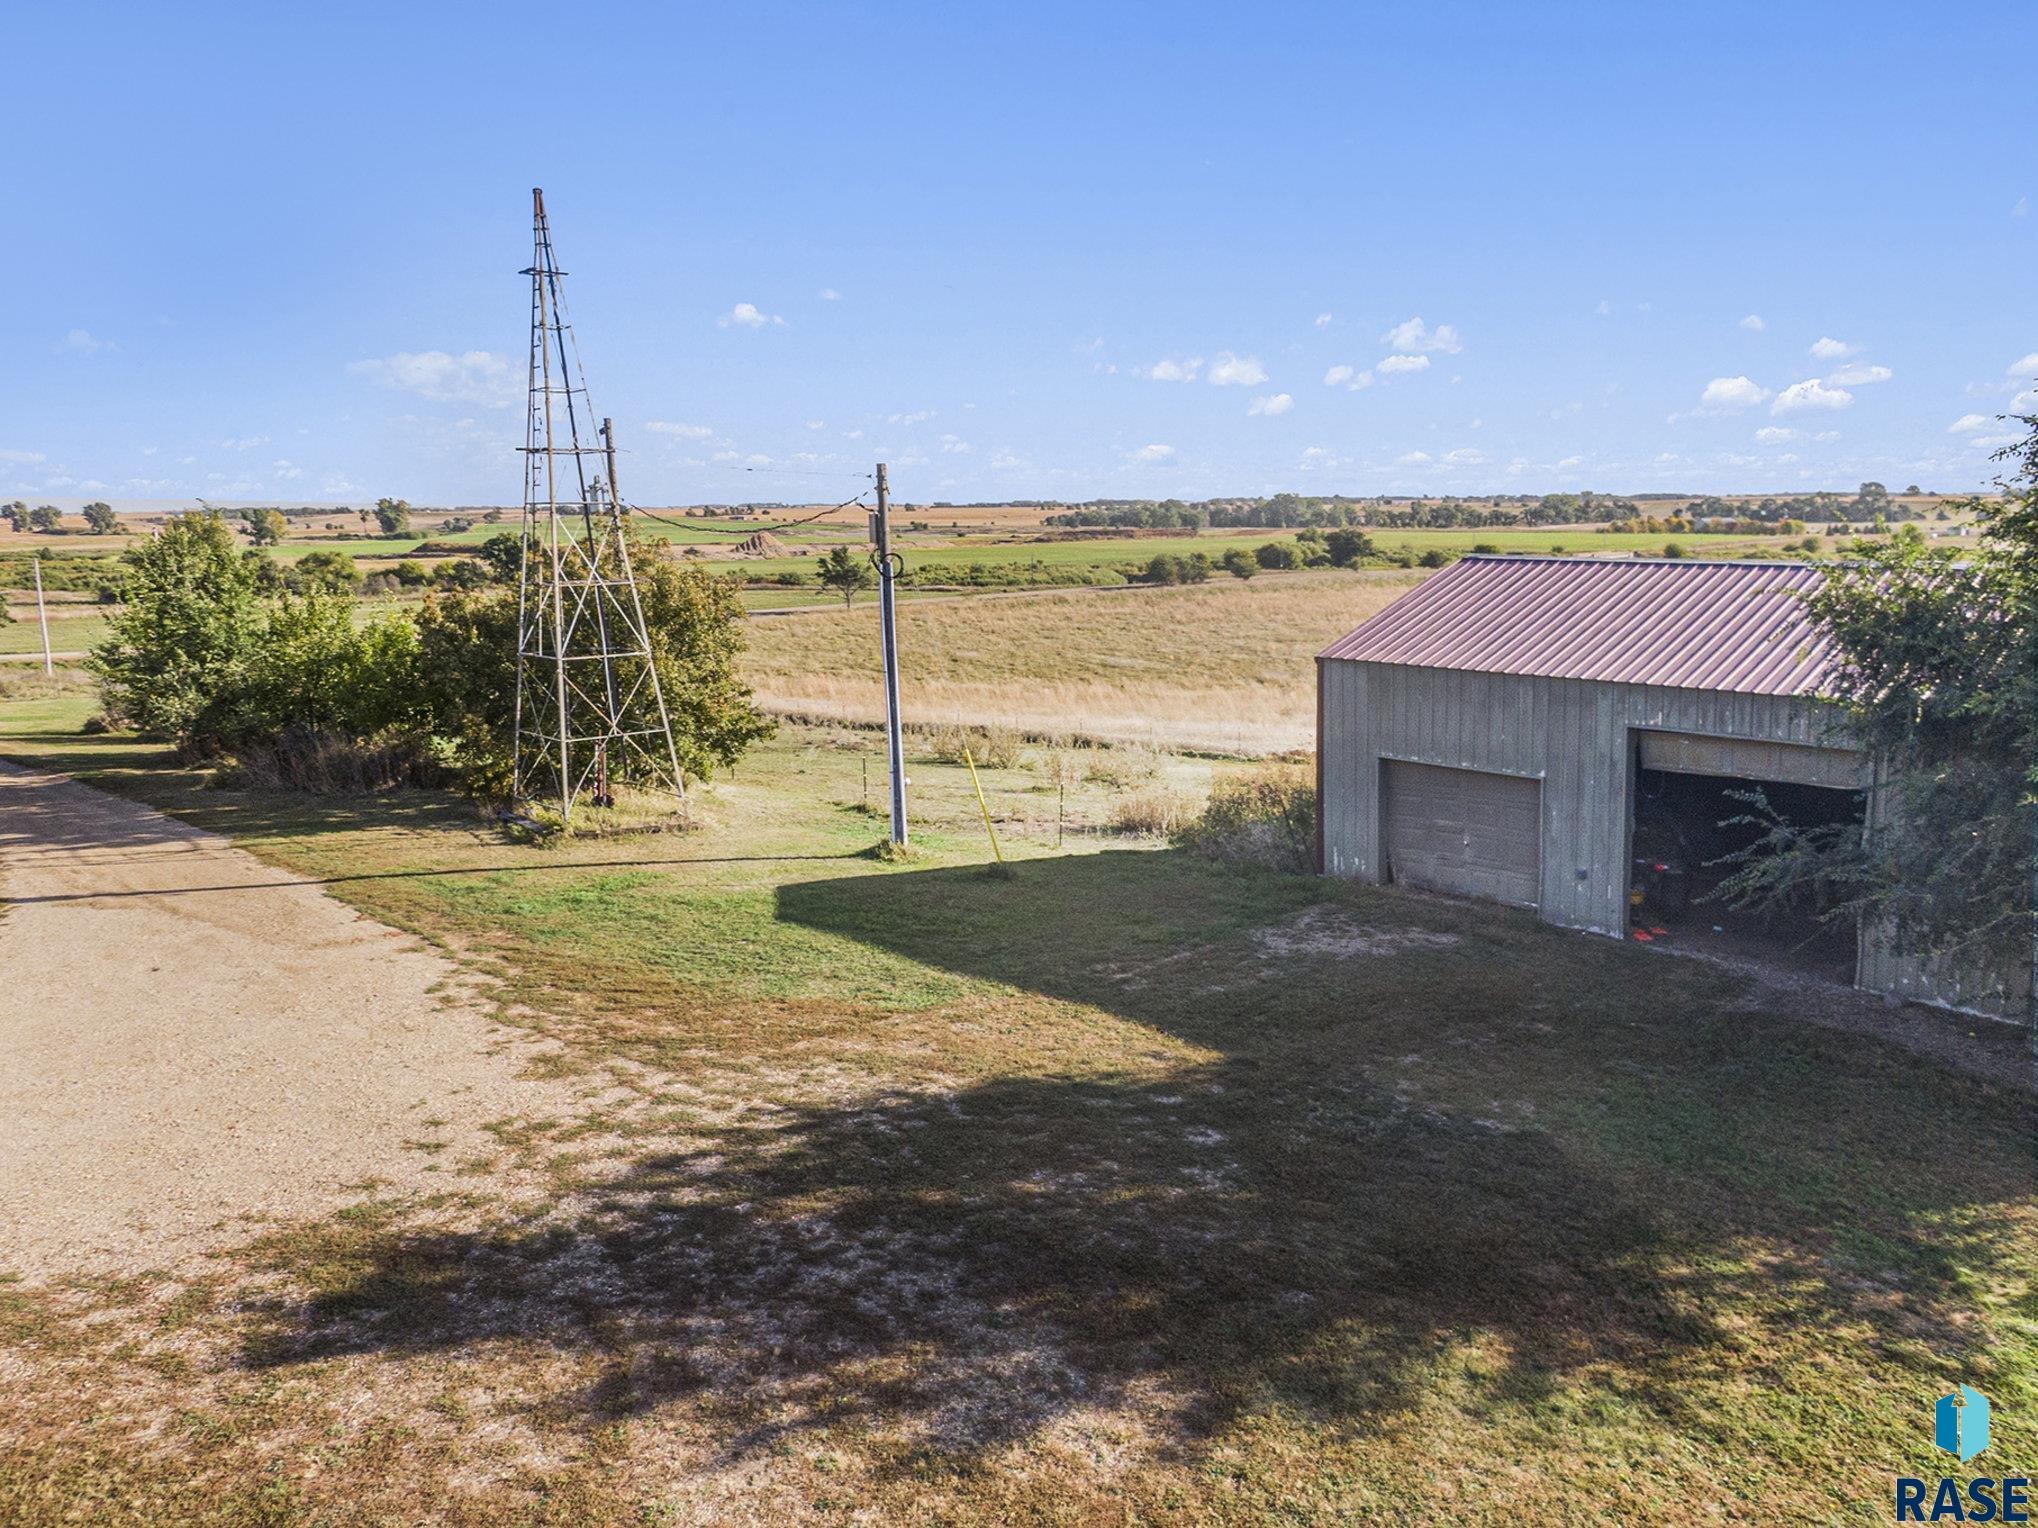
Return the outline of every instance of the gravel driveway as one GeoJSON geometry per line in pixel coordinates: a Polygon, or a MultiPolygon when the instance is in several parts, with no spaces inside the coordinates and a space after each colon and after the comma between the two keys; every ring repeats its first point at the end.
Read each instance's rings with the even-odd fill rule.
{"type": "Polygon", "coordinates": [[[543,1043],[490,1020],[478,1002],[433,991],[461,975],[449,961],[216,836],[58,776],[0,765],[0,1148],[0,1268],[37,1281],[64,1273],[166,1269],[247,1238],[258,1224],[313,1215],[358,1198],[363,1182],[451,1187],[461,1157],[493,1147],[485,1122],[557,1111],[564,1089],[519,1076],[543,1043]]]}

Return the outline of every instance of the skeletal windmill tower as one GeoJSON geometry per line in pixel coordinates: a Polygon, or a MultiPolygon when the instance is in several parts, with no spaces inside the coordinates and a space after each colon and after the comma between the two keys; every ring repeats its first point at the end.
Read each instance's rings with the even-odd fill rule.
{"type": "Polygon", "coordinates": [[[684,784],[632,568],[616,484],[614,431],[608,419],[596,427],[569,319],[541,190],[534,189],[534,258],[531,268],[531,317],[515,710],[513,799],[518,803],[555,798],[563,819],[570,822],[575,805],[614,806],[612,779],[684,800],[684,784]],[[583,421],[598,444],[582,442],[583,421]]]}

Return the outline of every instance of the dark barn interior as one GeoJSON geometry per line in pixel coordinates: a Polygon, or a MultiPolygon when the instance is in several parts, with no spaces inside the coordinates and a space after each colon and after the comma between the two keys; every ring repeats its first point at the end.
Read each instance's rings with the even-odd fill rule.
{"type": "Polygon", "coordinates": [[[1637,771],[1630,890],[1630,926],[1633,937],[1771,962],[1836,982],[1853,982],[1859,937],[1851,919],[1821,920],[1825,907],[1809,904],[1758,911],[1736,910],[1716,895],[1719,885],[1739,867],[1734,860],[1764,836],[1760,812],[1750,795],[1758,792],[1773,812],[1798,828],[1864,822],[1866,792],[1721,775],[1682,773],[1643,767],[1637,771]]]}

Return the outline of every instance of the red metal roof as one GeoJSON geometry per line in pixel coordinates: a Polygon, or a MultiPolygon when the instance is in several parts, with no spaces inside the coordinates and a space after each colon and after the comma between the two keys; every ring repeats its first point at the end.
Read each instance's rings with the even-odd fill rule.
{"type": "Polygon", "coordinates": [[[1801,598],[1823,580],[1819,568],[1799,563],[1643,560],[1473,555],[1432,577],[1328,648],[1323,658],[1474,671],[1767,694],[1808,694],[1819,689],[1832,667],[1832,644],[1813,624],[1801,598]]]}

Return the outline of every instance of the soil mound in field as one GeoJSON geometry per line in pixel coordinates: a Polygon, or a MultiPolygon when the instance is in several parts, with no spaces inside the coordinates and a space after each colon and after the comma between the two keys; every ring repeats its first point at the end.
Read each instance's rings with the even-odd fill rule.
{"type": "Polygon", "coordinates": [[[786,544],[768,532],[759,531],[735,544],[734,550],[737,555],[760,557],[777,557],[789,555],[789,549],[786,544]]]}

